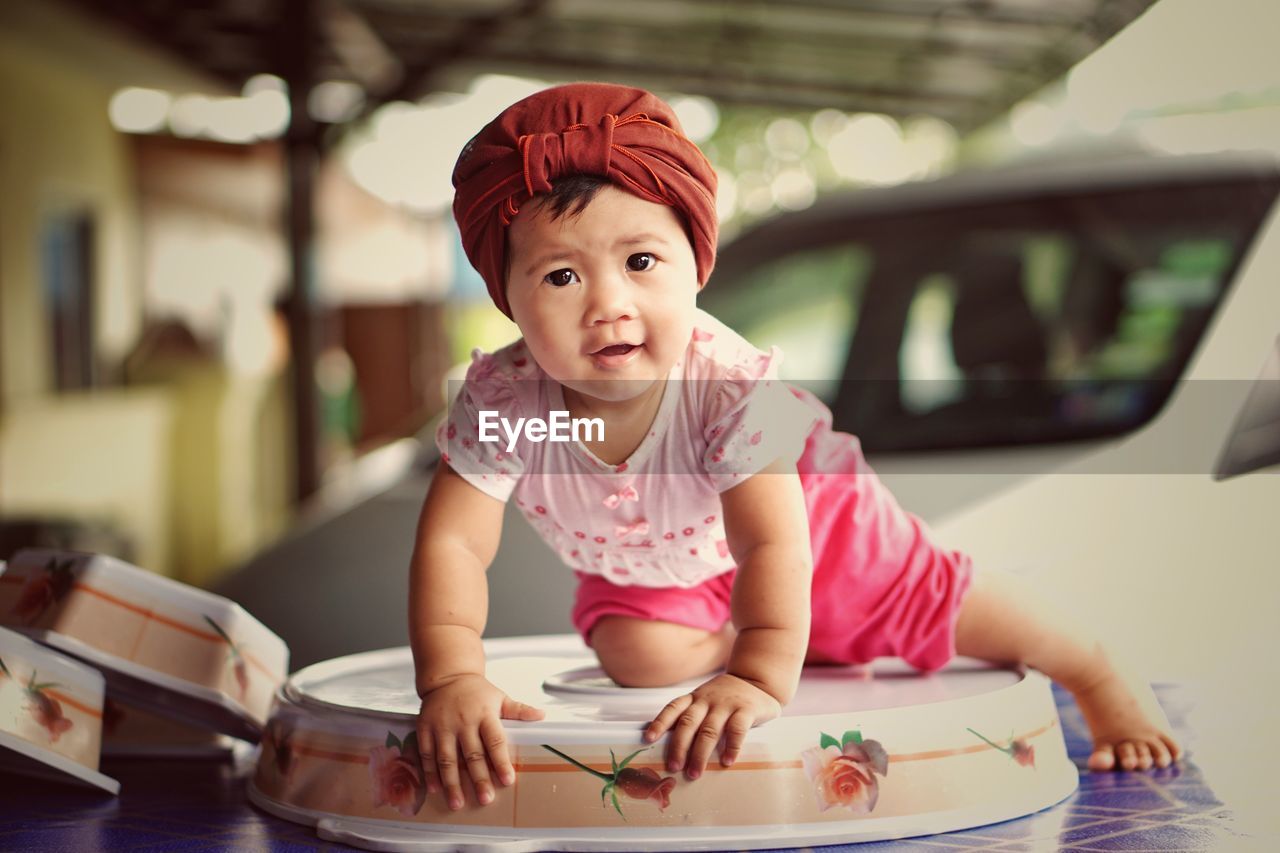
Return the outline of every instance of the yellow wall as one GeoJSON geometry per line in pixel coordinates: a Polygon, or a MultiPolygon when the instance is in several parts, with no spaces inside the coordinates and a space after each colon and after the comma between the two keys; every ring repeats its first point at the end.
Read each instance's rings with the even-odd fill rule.
{"type": "Polygon", "coordinates": [[[84,210],[91,213],[96,227],[92,277],[96,284],[95,336],[100,356],[119,355],[135,338],[141,317],[137,241],[132,208],[132,172],[125,139],[110,127],[105,109],[110,94],[89,77],[42,59],[29,44],[13,44],[0,39],[0,185],[0,297],[0,400],[6,409],[19,404],[22,398],[47,391],[52,380],[47,316],[40,289],[39,229],[42,218],[57,210],[84,210]]]}
{"type": "Polygon", "coordinates": [[[223,89],[160,53],[52,0],[5,0],[0,3],[0,193],[0,409],[12,408],[25,396],[47,392],[52,380],[46,315],[40,291],[39,230],[41,219],[51,211],[74,209],[91,211],[95,219],[95,342],[99,358],[116,362],[136,340],[142,319],[135,183],[128,138],[110,127],[107,110],[111,95],[122,85],[153,85],[218,94],[223,89]]]}
{"type": "Polygon", "coordinates": [[[241,380],[210,364],[202,372],[152,376],[145,387],[112,387],[69,394],[54,394],[48,316],[41,289],[40,226],[47,213],[66,210],[89,213],[94,221],[94,347],[107,382],[138,339],[144,318],[137,184],[130,138],[112,129],[108,117],[109,98],[120,86],[137,85],[218,95],[226,91],[162,54],[50,0],[0,1],[0,517],[33,516],[106,523],[131,541],[138,565],[191,582],[205,582],[279,533],[288,515],[287,399],[280,375],[241,380]]]}
{"type": "Polygon", "coordinates": [[[166,389],[175,407],[166,463],[170,476],[167,533],[171,539],[173,575],[183,581],[207,587],[223,572],[283,533],[290,519],[292,457],[289,448],[290,420],[288,387],[281,372],[262,376],[237,376],[211,363],[173,361],[151,365],[141,370],[135,378],[150,388],[166,389]]]}
{"type": "Polygon", "coordinates": [[[0,418],[0,511],[9,516],[28,516],[101,522],[126,536],[135,549],[130,556],[140,565],[171,575],[170,482],[169,456],[174,434],[174,409],[172,395],[165,390],[129,389],[103,394],[90,392],[26,398],[20,407],[8,409],[0,418]]]}

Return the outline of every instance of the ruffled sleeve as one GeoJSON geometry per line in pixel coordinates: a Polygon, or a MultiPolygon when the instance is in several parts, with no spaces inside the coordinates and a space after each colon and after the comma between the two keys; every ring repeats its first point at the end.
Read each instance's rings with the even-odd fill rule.
{"type": "Polygon", "coordinates": [[[524,469],[524,463],[516,450],[506,450],[507,439],[497,421],[498,416],[513,421],[522,416],[514,376],[504,370],[500,358],[476,350],[461,388],[449,406],[446,417],[437,430],[436,443],[443,459],[462,477],[481,491],[503,502],[509,499],[524,469]],[[481,412],[489,413],[485,435],[498,440],[481,440],[481,412]]]}
{"type": "Polygon", "coordinates": [[[806,440],[817,418],[815,412],[801,402],[778,376],[778,367],[783,354],[776,346],[767,353],[760,352],[751,362],[732,366],[711,393],[705,437],[708,443],[703,463],[717,492],[732,488],[778,459],[798,460],[803,452],[806,440]]]}

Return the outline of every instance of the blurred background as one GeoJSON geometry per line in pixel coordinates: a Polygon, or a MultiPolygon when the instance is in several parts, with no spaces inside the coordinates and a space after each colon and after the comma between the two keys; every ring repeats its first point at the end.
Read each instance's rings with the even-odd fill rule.
{"type": "MultiPolygon", "coordinates": [[[[1198,346],[1203,377],[1253,380],[1280,328],[1273,312],[1251,309],[1280,272],[1276,167],[1161,173],[1144,185],[1132,168],[1092,168],[1118,152],[1157,158],[1280,152],[1280,3],[1268,0],[113,0],[4,0],[0,5],[0,560],[29,544],[103,552],[237,600],[289,643],[294,665],[407,642],[407,568],[418,511],[436,461],[432,429],[473,348],[495,349],[518,336],[464,259],[450,211],[450,171],[464,142],[508,104],[548,84],[591,78],[643,86],[666,98],[719,172],[723,254],[703,303],[760,346],[783,345],[789,373],[828,401],[904,505],[934,524],[972,512],[958,545],[1032,575],[1063,604],[1122,632],[1152,678],[1203,678],[1197,760],[1223,797],[1274,824],[1263,737],[1274,737],[1277,469],[1211,484],[1213,457],[1244,392],[1204,382],[1233,399],[1180,407],[1201,418],[1167,444],[1184,467],[1113,468],[985,505],[978,500],[1064,463],[1081,438],[1127,435],[1155,417],[1198,346]],[[1253,277],[1216,332],[1205,331],[1248,255],[1253,277]],[[1071,177],[1018,179],[1018,170],[1073,163],[1071,177]],[[1143,486],[1114,473],[1160,473],[1143,486]],[[1272,238],[1250,256],[1255,232],[1272,238]],[[1007,394],[1033,386],[1033,401],[1007,394]]],[[[490,579],[490,636],[568,631],[573,580],[512,506],[490,579]]],[[[1264,447],[1232,463],[1234,474],[1280,460],[1280,394],[1272,394],[1270,416],[1239,420],[1264,447]]],[[[1262,374],[1280,380],[1280,347],[1262,374]]]]}
{"type": "MultiPolygon", "coordinates": [[[[506,105],[550,83],[593,78],[645,86],[666,97],[718,170],[723,242],[778,214],[799,214],[831,194],[911,184],[977,166],[1084,157],[1097,149],[1189,154],[1260,148],[1280,153],[1280,71],[1271,41],[1280,9],[1269,0],[809,0],[770,2],[556,0],[6,0],[0,11],[0,559],[22,545],[49,544],[116,554],[152,571],[237,597],[294,646],[296,662],[403,641],[403,579],[431,452],[430,427],[445,405],[446,382],[475,346],[491,350],[517,337],[465,260],[449,210],[451,168],[463,143],[506,105]],[[318,615],[346,607],[341,624],[318,615]]],[[[547,629],[516,594],[496,606],[491,628],[498,634],[547,629]]],[[[525,528],[506,547],[540,547],[525,528]]],[[[567,628],[567,602],[549,625],[567,628]]]]}

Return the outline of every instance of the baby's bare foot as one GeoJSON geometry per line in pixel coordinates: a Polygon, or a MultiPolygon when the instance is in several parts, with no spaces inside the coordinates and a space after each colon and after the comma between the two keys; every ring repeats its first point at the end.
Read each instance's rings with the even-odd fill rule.
{"type": "Polygon", "coordinates": [[[1150,687],[1146,682],[1119,672],[1108,663],[1104,663],[1102,672],[1086,686],[1072,691],[1093,736],[1094,748],[1087,765],[1091,771],[1120,770],[1147,770],[1153,766],[1164,768],[1178,760],[1182,752],[1150,687]]]}

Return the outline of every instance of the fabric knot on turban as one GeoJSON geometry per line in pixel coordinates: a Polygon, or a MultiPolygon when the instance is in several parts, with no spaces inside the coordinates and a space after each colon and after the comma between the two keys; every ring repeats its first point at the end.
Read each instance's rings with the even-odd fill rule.
{"type": "Polygon", "coordinates": [[[607,175],[612,158],[613,134],[618,117],[607,115],[594,125],[581,124],[569,127],[562,133],[527,134],[519,138],[518,146],[523,158],[523,170],[526,191],[531,195],[550,192],[552,177],[569,174],[607,175]]]}
{"type": "Polygon", "coordinates": [[[505,291],[506,247],[505,230],[527,199],[551,191],[554,180],[575,175],[596,175],[643,199],[676,208],[687,228],[695,256],[699,284],[705,284],[714,265],[718,227],[715,206],[716,176],[705,156],[684,134],[670,106],[642,89],[599,83],[581,83],[549,88],[512,105],[486,126],[465,146],[453,171],[455,194],[453,209],[467,257],[482,276],[497,307],[510,317],[505,291]]]}

